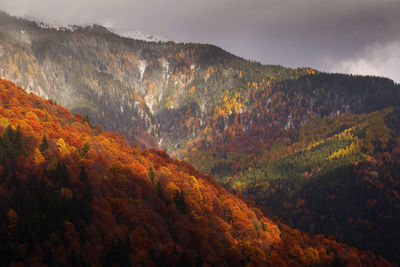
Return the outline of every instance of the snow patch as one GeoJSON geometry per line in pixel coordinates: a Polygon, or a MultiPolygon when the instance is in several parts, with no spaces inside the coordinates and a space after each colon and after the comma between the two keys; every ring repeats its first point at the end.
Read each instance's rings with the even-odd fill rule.
{"type": "Polygon", "coordinates": [[[170,63],[164,58],[163,57],[160,61],[163,69],[163,79],[166,81],[168,81],[169,77],[169,69],[170,63]]]}
{"type": "MultiPolygon", "coordinates": [[[[60,31],[70,31],[72,32],[78,29],[78,26],[72,25],[67,25],[67,26],[56,24],[50,24],[42,22],[36,22],[37,26],[43,29],[50,29],[60,31]]],[[[93,25],[89,25],[92,27],[93,27],[93,25]]]]}
{"type": "Polygon", "coordinates": [[[144,99],[145,99],[146,103],[150,110],[153,115],[154,113],[153,107],[154,105],[154,97],[153,97],[150,95],[146,95],[144,99]]]}
{"type": "Polygon", "coordinates": [[[26,34],[28,33],[24,30],[21,30],[20,32],[20,36],[19,34],[18,37],[22,42],[27,44],[30,45],[31,45],[31,40],[29,34],[26,34]]]}
{"type": "Polygon", "coordinates": [[[206,109],[205,102],[201,104],[200,109],[202,113],[205,113],[206,111],[206,109]]]}
{"type": "Polygon", "coordinates": [[[138,68],[139,66],[140,75],[140,79],[143,80],[143,76],[146,69],[147,63],[145,60],[141,60],[140,59],[139,64],[138,68]]]}
{"type": "Polygon", "coordinates": [[[29,88],[24,90],[29,94],[30,93],[32,93],[39,96],[40,97],[47,100],[49,99],[48,95],[46,95],[43,89],[39,86],[38,86],[33,89],[32,87],[27,87],[29,88]]]}
{"type": "Polygon", "coordinates": [[[284,130],[287,130],[293,128],[292,118],[292,114],[289,114],[287,123],[286,124],[284,127],[284,130]]]}
{"type": "Polygon", "coordinates": [[[122,37],[130,39],[140,40],[148,42],[166,42],[170,41],[166,38],[162,36],[152,35],[154,34],[147,33],[140,31],[130,30],[114,27],[109,27],[108,30],[122,37]]]}

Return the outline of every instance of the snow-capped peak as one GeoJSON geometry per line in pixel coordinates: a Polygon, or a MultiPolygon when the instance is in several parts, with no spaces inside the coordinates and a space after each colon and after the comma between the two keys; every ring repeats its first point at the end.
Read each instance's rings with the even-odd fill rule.
{"type": "Polygon", "coordinates": [[[50,29],[60,31],[74,31],[79,27],[75,25],[68,25],[56,23],[55,22],[53,23],[44,22],[39,19],[38,19],[33,16],[25,15],[23,18],[34,23],[39,27],[43,29],[50,29]]]}
{"type": "Polygon", "coordinates": [[[63,31],[73,31],[77,29],[77,26],[71,25],[63,26],[65,25],[50,24],[42,22],[36,22],[37,26],[43,29],[53,29],[63,31]]]}
{"type": "Polygon", "coordinates": [[[108,29],[112,32],[122,37],[128,38],[131,39],[140,40],[148,42],[165,42],[170,41],[166,38],[161,36],[158,36],[151,34],[139,31],[129,30],[113,27],[109,27],[108,29]]]}
{"type": "MultiPolygon", "coordinates": [[[[167,42],[169,41],[166,37],[147,33],[141,31],[129,30],[121,28],[115,27],[106,27],[109,31],[122,37],[131,39],[140,40],[148,42],[167,42]]],[[[81,27],[94,27],[94,24],[78,25],[80,26],[74,25],[68,25],[56,23],[51,23],[43,22],[33,17],[29,16],[24,16],[24,18],[35,23],[39,27],[43,29],[49,29],[61,31],[74,31],[81,27]]]]}

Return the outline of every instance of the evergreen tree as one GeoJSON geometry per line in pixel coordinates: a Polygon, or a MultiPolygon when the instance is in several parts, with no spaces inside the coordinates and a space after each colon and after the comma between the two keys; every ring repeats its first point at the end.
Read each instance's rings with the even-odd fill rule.
{"type": "Polygon", "coordinates": [[[156,191],[159,198],[168,206],[170,203],[171,202],[167,199],[163,190],[160,183],[158,182],[157,181],[156,187],[156,191]]]}
{"type": "Polygon", "coordinates": [[[76,150],[76,151],[81,158],[85,158],[90,149],[90,144],[87,142],[86,142],[81,150],[78,146],[76,150]]]}
{"type": "Polygon", "coordinates": [[[152,183],[154,183],[155,176],[155,172],[153,167],[151,166],[150,165],[149,173],[149,177],[152,183]]]}
{"type": "Polygon", "coordinates": [[[47,136],[43,136],[43,138],[39,148],[40,152],[43,154],[48,148],[49,147],[48,144],[46,137],[47,136]]]}
{"type": "Polygon", "coordinates": [[[55,183],[60,187],[64,187],[71,188],[71,183],[70,174],[65,164],[60,162],[57,162],[57,166],[55,172],[54,179],[55,177],[55,183]]]}
{"type": "Polygon", "coordinates": [[[188,212],[187,209],[187,205],[184,198],[183,192],[176,191],[175,197],[174,198],[174,202],[176,206],[181,212],[186,214],[188,212]]]}

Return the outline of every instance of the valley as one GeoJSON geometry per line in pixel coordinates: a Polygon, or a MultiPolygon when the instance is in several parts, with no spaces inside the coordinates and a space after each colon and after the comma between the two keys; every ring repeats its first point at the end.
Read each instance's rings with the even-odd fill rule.
{"type": "MultiPolygon", "coordinates": [[[[277,65],[265,65],[237,57],[213,45],[175,43],[170,41],[149,42],[122,37],[104,27],[96,25],[62,28],[42,27],[37,23],[0,13],[0,76],[21,86],[24,90],[66,107],[74,114],[83,113],[80,123],[96,129],[98,123],[107,131],[115,131],[127,138],[139,152],[141,148],[163,149],[175,159],[168,158],[165,153],[148,150],[155,155],[161,154],[162,161],[185,165],[189,162],[201,172],[211,174],[206,180],[225,193],[230,194],[214,183],[214,179],[232,193],[251,200],[267,214],[273,214],[285,224],[305,232],[334,236],[340,241],[364,250],[371,250],[394,263],[400,263],[398,241],[400,233],[396,226],[400,224],[400,153],[400,109],[400,86],[387,78],[326,73],[310,68],[287,68],[277,65]]],[[[259,230],[262,224],[259,220],[253,225],[259,230]]],[[[142,164],[148,173],[151,164],[142,164]]],[[[192,172],[199,173],[190,167],[186,167],[192,172]]],[[[197,206],[200,200],[192,200],[197,206]]],[[[159,173],[161,167],[154,167],[159,173]]]]}

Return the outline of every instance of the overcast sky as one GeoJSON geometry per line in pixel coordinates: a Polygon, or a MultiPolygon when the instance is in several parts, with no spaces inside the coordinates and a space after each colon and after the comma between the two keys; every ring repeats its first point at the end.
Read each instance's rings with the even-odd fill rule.
{"type": "Polygon", "coordinates": [[[312,67],[323,71],[353,73],[386,76],[400,83],[400,0],[194,0],[148,0],[144,1],[128,0],[0,0],[0,8],[13,15],[32,17],[49,23],[68,24],[79,24],[96,23],[126,29],[138,30],[163,36],[175,41],[209,43],[215,44],[234,54],[266,64],[278,64],[291,67],[312,67]]]}

